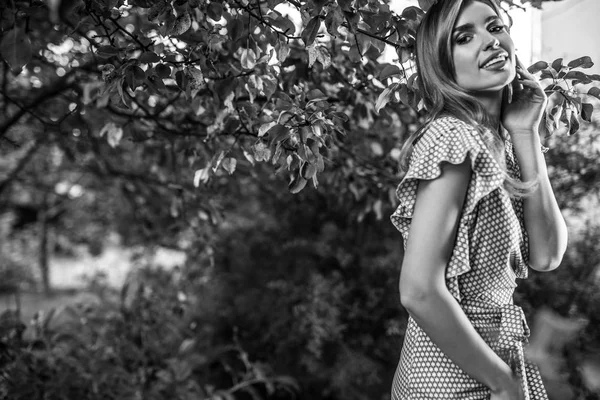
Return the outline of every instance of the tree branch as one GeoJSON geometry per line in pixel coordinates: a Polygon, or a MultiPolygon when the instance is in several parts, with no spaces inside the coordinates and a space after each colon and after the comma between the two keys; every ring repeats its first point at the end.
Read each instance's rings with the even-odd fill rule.
{"type": "Polygon", "coordinates": [[[0,138],[3,138],[11,127],[19,121],[24,114],[28,113],[33,113],[33,110],[47,100],[59,94],[63,91],[74,86],[74,79],[71,79],[73,76],[79,69],[87,67],[94,62],[91,62],[80,67],[72,69],[63,76],[50,85],[28,104],[23,106],[13,115],[0,125],[0,138]]]}
{"type": "Polygon", "coordinates": [[[0,196],[8,186],[16,177],[20,171],[24,168],[31,158],[35,153],[41,146],[42,140],[35,141],[25,153],[25,154],[18,162],[16,166],[13,170],[9,172],[7,176],[0,184],[0,196]]]}

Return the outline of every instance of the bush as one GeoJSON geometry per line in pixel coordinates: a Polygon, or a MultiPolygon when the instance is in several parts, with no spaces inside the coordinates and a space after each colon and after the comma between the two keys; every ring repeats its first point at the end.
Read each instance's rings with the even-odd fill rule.
{"type": "Polygon", "coordinates": [[[104,290],[91,301],[83,302],[44,314],[40,312],[33,322],[33,338],[24,338],[24,326],[11,311],[4,312],[0,343],[2,354],[0,364],[3,374],[0,395],[14,400],[115,399],[224,399],[245,398],[239,394],[265,394],[264,398],[281,399],[292,398],[297,389],[295,381],[289,377],[273,375],[265,365],[251,361],[250,357],[235,340],[228,343],[215,337],[210,326],[203,325],[197,313],[198,299],[183,276],[159,269],[145,269],[141,270],[129,280],[120,293],[104,290]]]}

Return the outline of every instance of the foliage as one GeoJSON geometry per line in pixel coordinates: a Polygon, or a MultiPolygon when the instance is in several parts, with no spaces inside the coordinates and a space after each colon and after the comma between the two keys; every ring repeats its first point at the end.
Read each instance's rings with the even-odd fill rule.
{"type": "Polygon", "coordinates": [[[104,290],[97,290],[98,297],[89,298],[71,306],[38,315],[33,322],[33,338],[23,338],[24,327],[10,311],[4,312],[1,338],[3,379],[0,388],[1,397],[18,400],[41,399],[198,399],[225,400],[234,399],[240,392],[250,394],[254,399],[268,393],[274,399],[293,398],[298,388],[293,378],[274,375],[263,363],[251,361],[248,354],[235,342],[229,343],[210,334],[210,327],[205,326],[196,311],[200,306],[196,289],[185,277],[154,268],[140,270],[137,276],[132,277],[118,296],[104,290]]]}
{"type": "MultiPolygon", "coordinates": [[[[334,195],[328,196],[308,192],[300,194],[291,200],[262,198],[261,215],[254,215],[256,222],[251,225],[220,233],[221,241],[215,244],[215,265],[214,281],[219,282],[220,302],[224,318],[221,324],[239,327],[241,340],[251,354],[258,354],[278,371],[297,377],[301,383],[303,398],[383,399],[389,392],[389,385],[396,366],[401,337],[404,332],[407,314],[398,307],[397,282],[398,267],[401,251],[391,225],[384,228],[372,215],[359,223],[345,216],[343,201],[334,195]],[[264,223],[273,219],[277,224],[264,223]],[[330,211],[340,209],[339,214],[330,211]]],[[[246,212],[242,206],[237,212],[246,212]]]]}

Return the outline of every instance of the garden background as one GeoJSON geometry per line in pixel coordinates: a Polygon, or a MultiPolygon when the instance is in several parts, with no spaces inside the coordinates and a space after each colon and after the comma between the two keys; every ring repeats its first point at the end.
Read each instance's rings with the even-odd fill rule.
{"type": "MultiPolygon", "coordinates": [[[[379,0],[8,0],[0,4],[0,252],[0,399],[328,399],[387,399],[408,316],[399,304],[398,281],[402,256],[401,239],[387,218],[396,206],[395,189],[400,180],[399,153],[403,140],[424,122],[413,64],[414,30],[432,0],[391,3],[379,0]]],[[[569,46],[556,55],[532,44],[530,68],[541,80],[550,100],[546,116],[549,173],[569,226],[570,246],[561,267],[553,273],[532,273],[521,284],[515,300],[524,308],[533,329],[529,355],[539,362],[552,399],[597,399],[600,386],[600,301],[599,134],[600,76],[591,56],[598,54],[593,25],[586,21],[599,4],[585,0],[503,2],[507,20],[530,8],[559,7],[570,2],[587,12],[578,35],[573,35],[573,19],[551,26],[569,46]]]]}

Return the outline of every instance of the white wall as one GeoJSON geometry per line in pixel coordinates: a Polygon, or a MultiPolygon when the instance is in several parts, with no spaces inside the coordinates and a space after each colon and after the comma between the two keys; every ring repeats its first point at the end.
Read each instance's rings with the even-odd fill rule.
{"type": "Polygon", "coordinates": [[[541,59],[551,61],[562,56],[567,61],[586,55],[591,57],[595,64],[588,72],[600,73],[600,0],[563,0],[556,2],[544,2],[540,20],[541,28],[541,59]]]}

